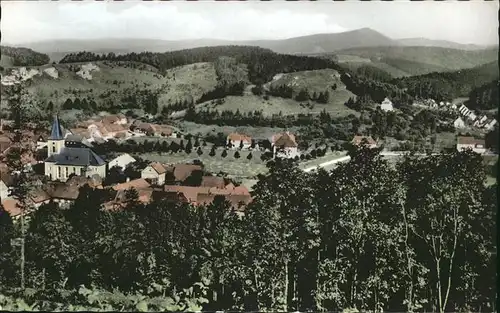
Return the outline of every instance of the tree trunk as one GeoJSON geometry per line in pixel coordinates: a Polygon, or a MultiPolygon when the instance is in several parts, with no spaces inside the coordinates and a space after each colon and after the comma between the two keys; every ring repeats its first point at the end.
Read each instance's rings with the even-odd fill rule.
{"type": "Polygon", "coordinates": [[[287,312],[288,312],[288,285],[289,281],[288,276],[288,263],[289,262],[285,261],[284,270],[285,279],[284,288],[284,311],[287,312]]]}
{"type": "Polygon", "coordinates": [[[20,266],[21,276],[21,280],[20,284],[21,290],[25,290],[25,227],[24,212],[24,208],[25,207],[21,208],[21,217],[20,215],[21,221],[21,262],[20,266]]]}

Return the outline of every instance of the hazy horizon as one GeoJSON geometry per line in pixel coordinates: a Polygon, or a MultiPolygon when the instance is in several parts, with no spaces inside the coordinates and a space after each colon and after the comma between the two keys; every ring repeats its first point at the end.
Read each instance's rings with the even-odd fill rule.
{"type": "Polygon", "coordinates": [[[290,2],[210,2],[206,1],[190,2],[51,2],[14,1],[2,3],[2,44],[18,45],[51,40],[101,40],[105,39],[194,40],[207,39],[235,41],[283,39],[318,34],[345,32],[363,28],[370,28],[394,39],[420,38],[449,41],[464,44],[487,45],[498,45],[498,2],[489,1],[473,2],[290,2]]]}

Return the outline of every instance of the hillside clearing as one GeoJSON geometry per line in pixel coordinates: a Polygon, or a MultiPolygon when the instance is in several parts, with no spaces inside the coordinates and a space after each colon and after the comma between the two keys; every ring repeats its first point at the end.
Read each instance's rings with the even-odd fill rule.
{"type": "Polygon", "coordinates": [[[345,116],[350,114],[359,115],[359,113],[346,107],[344,104],[350,97],[354,97],[354,95],[348,91],[345,90],[336,92],[334,98],[331,97],[329,103],[325,104],[316,103],[311,101],[308,102],[313,105],[312,108],[305,105],[301,106],[300,103],[292,99],[276,97],[269,97],[269,100],[266,100],[261,97],[253,95],[239,96],[228,96],[221,105],[211,101],[203,103],[197,106],[197,111],[204,109],[223,111],[228,110],[233,112],[238,110],[242,113],[257,111],[262,111],[264,115],[269,116],[274,114],[291,115],[295,115],[300,113],[305,114],[318,114],[322,111],[325,110],[333,116],[345,116]]]}

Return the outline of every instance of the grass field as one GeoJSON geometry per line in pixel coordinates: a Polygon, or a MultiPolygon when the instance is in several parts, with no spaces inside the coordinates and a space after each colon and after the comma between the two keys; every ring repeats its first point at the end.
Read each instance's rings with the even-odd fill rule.
{"type": "MultiPolygon", "coordinates": [[[[255,139],[266,139],[277,133],[283,132],[285,129],[280,128],[264,127],[256,127],[246,126],[236,127],[228,126],[208,125],[200,124],[184,121],[176,123],[176,126],[183,130],[185,133],[206,135],[217,135],[217,133],[221,132],[226,135],[235,132],[247,135],[255,139]]],[[[299,129],[295,127],[292,127],[286,130],[295,133],[299,129]]]]}
{"type": "Polygon", "coordinates": [[[179,67],[168,70],[165,76],[158,74],[155,68],[141,63],[133,62],[114,62],[101,61],[93,62],[100,70],[91,72],[92,80],[86,80],[77,75],[75,69],[89,62],[79,63],[47,65],[35,68],[41,71],[46,68],[53,67],[57,70],[59,77],[53,78],[46,74],[35,76],[27,90],[42,102],[52,101],[55,105],[62,105],[67,98],[73,99],[77,96],[81,98],[90,97],[94,98],[96,102],[111,101],[118,104],[121,100],[121,96],[127,91],[132,92],[137,89],[147,89],[160,91],[159,106],[166,105],[170,101],[189,99],[193,97],[196,101],[204,92],[212,90],[216,83],[215,71],[211,63],[197,63],[179,67]]]}
{"type": "Polygon", "coordinates": [[[212,63],[197,63],[175,68],[168,70],[166,75],[167,85],[163,90],[158,102],[160,108],[168,103],[186,99],[189,101],[190,99],[197,100],[202,94],[215,88],[217,84],[217,78],[214,66],[212,63]]]}
{"type": "Polygon", "coordinates": [[[228,155],[224,158],[221,156],[223,149],[216,150],[216,155],[212,158],[209,154],[211,147],[207,146],[202,149],[203,153],[201,156],[197,154],[195,148],[189,155],[185,152],[181,152],[173,154],[167,153],[162,154],[154,153],[137,154],[143,159],[151,161],[156,161],[164,163],[178,163],[191,162],[194,160],[198,160],[202,161],[208,171],[215,173],[224,172],[230,177],[242,179],[255,179],[258,174],[263,174],[267,172],[267,168],[264,162],[261,161],[260,157],[263,152],[257,151],[252,151],[252,159],[248,161],[247,156],[250,151],[240,151],[240,158],[235,158],[234,154],[236,150],[227,150],[228,155]]]}
{"type": "Polygon", "coordinates": [[[270,97],[268,101],[256,95],[234,96],[229,96],[225,98],[225,102],[220,105],[210,102],[201,103],[197,108],[199,110],[209,109],[222,111],[227,110],[234,111],[238,110],[242,113],[257,111],[262,111],[264,115],[269,116],[276,114],[282,113],[282,115],[295,115],[300,113],[307,114],[318,114],[322,111],[325,110],[333,116],[345,116],[351,114],[358,115],[359,113],[346,107],[344,104],[353,94],[345,90],[336,93],[335,98],[326,104],[322,104],[310,102],[313,106],[312,108],[305,106],[300,106],[300,103],[292,99],[288,99],[277,97],[270,97]]]}

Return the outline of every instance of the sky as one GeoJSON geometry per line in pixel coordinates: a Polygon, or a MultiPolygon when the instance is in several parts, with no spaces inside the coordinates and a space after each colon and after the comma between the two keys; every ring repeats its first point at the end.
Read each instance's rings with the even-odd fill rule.
{"type": "Polygon", "coordinates": [[[2,1],[2,17],[1,21],[2,43],[18,45],[24,43],[60,39],[146,38],[152,39],[176,40],[205,38],[235,40],[280,39],[319,33],[334,33],[368,27],[394,39],[421,37],[431,39],[445,40],[468,44],[498,44],[498,1],[473,1],[371,2],[349,1],[342,2],[324,1],[311,2],[307,1],[293,2],[275,1],[215,2],[202,0],[194,2],[179,1],[157,2],[125,1],[121,2],[103,1],[2,1]]]}

